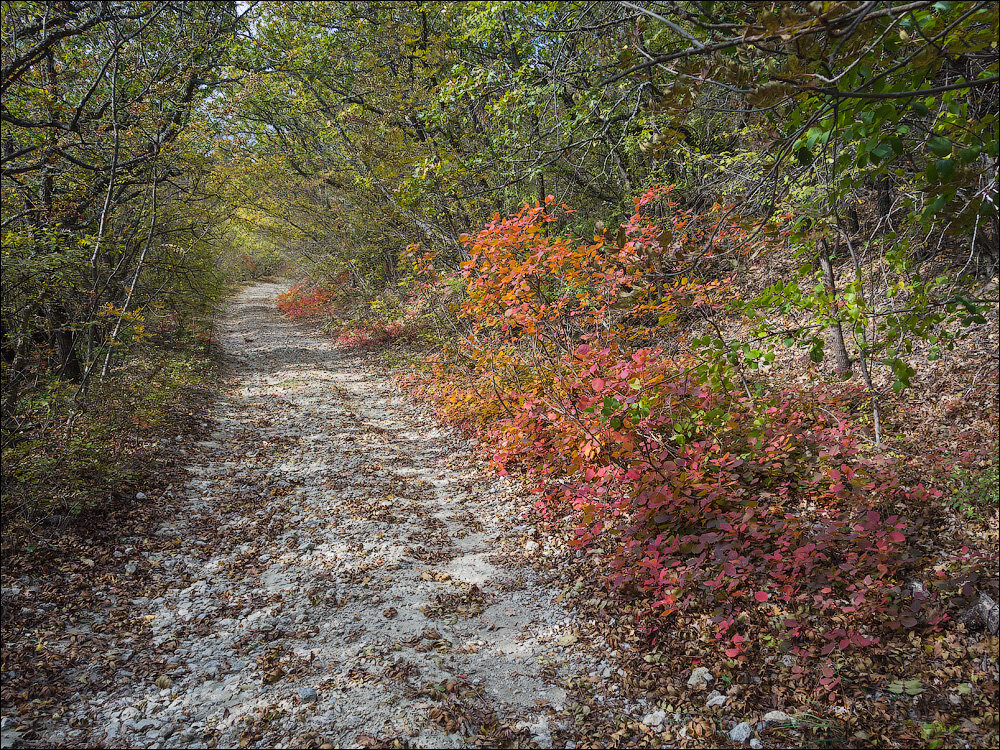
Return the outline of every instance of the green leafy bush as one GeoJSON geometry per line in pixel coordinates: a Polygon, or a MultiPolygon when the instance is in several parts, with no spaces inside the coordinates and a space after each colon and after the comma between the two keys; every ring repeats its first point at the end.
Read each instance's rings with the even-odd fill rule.
{"type": "Polygon", "coordinates": [[[957,511],[970,518],[983,517],[985,513],[991,509],[996,509],[1000,503],[1000,459],[998,455],[999,446],[994,444],[990,456],[981,461],[978,466],[956,467],[951,474],[954,485],[948,504],[957,511]]]}

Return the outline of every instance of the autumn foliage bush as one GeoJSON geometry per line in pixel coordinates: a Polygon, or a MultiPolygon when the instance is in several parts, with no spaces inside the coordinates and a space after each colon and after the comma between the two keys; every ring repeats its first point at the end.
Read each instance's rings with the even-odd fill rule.
{"type": "Polygon", "coordinates": [[[334,291],[309,283],[294,286],[277,297],[277,305],[280,310],[292,317],[299,318],[311,317],[328,311],[337,297],[334,291]]]}
{"type": "Polygon", "coordinates": [[[277,307],[283,312],[294,318],[309,318],[324,315],[334,320],[329,321],[329,330],[334,333],[336,344],[347,349],[368,350],[399,343],[413,344],[425,328],[418,316],[404,314],[401,318],[386,320],[358,317],[358,310],[349,308],[344,299],[332,289],[307,282],[292,287],[277,297],[277,307]]]}
{"type": "MultiPolygon", "coordinates": [[[[520,464],[543,482],[542,510],[572,508],[577,522],[575,546],[601,546],[611,561],[610,585],[648,593],[656,613],[663,616],[692,606],[717,613],[720,632],[725,632],[739,611],[772,602],[766,612],[804,610],[849,616],[848,621],[869,623],[874,613],[888,626],[915,625],[916,619],[891,612],[907,569],[905,523],[898,510],[907,502],[920,502],[933,490],[904,488],[889,461],[862,458],[857,436],[848,424],[825,417],[804,395],[786,392],[752,402],[744,395],[722,394],[696,381],[661,380],[657,385],[643,388],[641,379],[657,368],[655,352],[644,352],[604,368],[581,368],[578,408],[566,416],[552,410],[544,399],[524,398],[513,419],[501,420],[495,431],[499,447],[495,458],[502,465],[520,464]]],[[[843,648],[870,644],[873,632],[860,625],[845,632],[836,645],[843,648]]],[[[790,639],[797,635],[800,623],[791,616],[783,620],[790,639]]],[[[941,613],[930,613],[935,624],[941,613]]]]}
{"type": "Polygon", "coordinates": [[[337,344],[346,348],[365,350],[373,349],[396,343],[413,343],[419,335],[421,328],[406,321],[393,321],[387,322],[362,320],[349,323],[337,333],[336,340],[337,344]]]}
{"type": "Polygon", "coordinates": [[[502,471],[518,471],[535,481],[542,516],[573,519],[573,546],[603,551],[611,588],[643,598],[654,621],[691,608],[711,614],[727,656],[738,657],[748,644],[737,623],[741,614],[759,612],[759,619],[775,621],[790,649],[824,653],[867,646],[888,629],[939,626],[946,618],[940,591],[929,585],[913,596],[905,581],[919,561],[910,544],[907,510],[937,500],[940,491],[906,481],[906,468],[886,453],[871,453],[830,392],[734,387],[732,366],[687,338],[675,321],[693,309],[717,310],[726,281],[698,282],[672,274],[672,261],[712,233],[718,243],[748,243],[745,231],[710,215],[696,222],[670,210],[669,190],[653,189],[637,200],[635,213],[616,233],[604,230],[587,243],[548,234],[554,203],[531,205],[506,218],[497,216],[476,237],[462,237],[469,256],[457,275],[440,274],[429,257],[412,247],[410,256],[428,280],[452,291],[460,283],[465,291],[458,308],[468,335],[416,385],[421,393],[434,397],[450,420],[478,431],[492,448],[492,458],[502,471]],[[667,207],[668,224],[651,216],[654,203],[667,207]],[[813,615],[826,623],[817,630],[813,615]]]}

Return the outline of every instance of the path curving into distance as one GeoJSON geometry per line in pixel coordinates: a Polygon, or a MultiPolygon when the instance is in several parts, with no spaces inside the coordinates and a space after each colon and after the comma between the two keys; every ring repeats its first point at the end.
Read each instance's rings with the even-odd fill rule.
{"type": "Polygon", "coordinates": [[[399,742],[428,747],[461,746],[486,727],[478,742],[501,744],[516,732],[526,741],[547,746],[567,706],[557,678],[594,667],[565,637],[573,618],[527,564],[538,551],[525,552],[517,486],[484,472],[473,459],[474,446],[403,395],[368,357],[344,353],[323,335],[278,313],[274,301],[282,286],[264,283],[238,293],[220,318],[218,332],[230,372],[212,418],[212,439],[190,446],[189,482],[171,494],[177,510],[169,521],[150,532],[164,541],[146,561],[161,572],[164,595],[131,602],[149,622],[148,632],[108,646],[115,668],[97,695],[82,692],[44,741],[141,747],[334,746],[399,742]]]}

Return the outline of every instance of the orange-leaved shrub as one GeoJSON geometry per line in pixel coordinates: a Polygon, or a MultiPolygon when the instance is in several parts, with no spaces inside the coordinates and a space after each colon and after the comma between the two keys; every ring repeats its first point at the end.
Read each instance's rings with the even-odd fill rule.
{"type": "Polygon", "coordinates": [[[900,465],[886,455],[866,455],[859,432],[848,420],[834,416],[836,405],[823,391],[762,390],[757,394],[728,387],[711,353],[690,345],[676,319],[692,309],[715,310],[728,292],[725,280],[701,282],[677,275],[674,260],[712,236],[716,243],[749,243],[747,230],[726,223],[717,207],[700,217],[673,210],[668,189],[655,188],[636,200],[636,211],[617,233],[605,230],[588,243],[548,233],[554,201],[528,206],[507,218],[496,216],[476,237],[462,237],[469,255],[457,278],[466,290],[458,309],[468,331],[450,362],[438,361],[435,377],[418,386],[441,404],[451,420],[478,429],[502,471],[520,470],[536,483],[540,513],[574,518],[576,547],[601,547],[608,564],[609,586],[645,598],[649,613],[662,617],[693,608],[712,614],[727,655],[738,658],[748,644],[737,625],[739,613],[756,609],[779,623],[790,646],[826,653],[869,645],[883,628],[936,627],[947,617],[932,583],[913,596],[904,581],[918,561],[906,535],[911,531],[905,510],[939,495],[938,490],[904,482],[900,465]],[[804,630],[806,614],[824,616],[829,626],[804,630]],[[651,217],[654,201],[671,219],[651,217]]]}
{"type": "Polygon", "coordinates": [[[336,293],[332,290],[313,284],[297,284],[277,297],[277,308],[292,317],[310,317],[328,312],[336,300],[336,293]]]}

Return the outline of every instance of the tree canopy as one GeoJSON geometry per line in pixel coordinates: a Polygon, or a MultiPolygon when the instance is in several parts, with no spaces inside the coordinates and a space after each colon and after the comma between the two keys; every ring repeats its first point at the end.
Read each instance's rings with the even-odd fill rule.
{"type": "MultiPolygon", "coordinates": [[[[647,645],[661,643],[672,626],[699,632],[673,654],[687,669],[695,653],[743,671],[753,653],[779,665],[790,654],[820,668],[787,667],[774,691],[833,706],[849,687],[872,706],[870,647],[887,656],[886,691],[915,698],[924,688],[905,673],[911,656],[936,665],[945,641],[967,668],[976,650],[949,631],[980,584],[996,595],[996,551],[973,547],[996,531],[998,270],[1000,266],[1000,4],[973,0],[433,2],[207,2],[178,0],[3,2],[0,65],[2,439],[5,535],[11,495],[23,517],[52,508],[54,476],[117,491],[128,472],[109,469],[126,439],[137,445],[170,426],[164,391],[191,391],[208,376],[215,306],[241,283],[280,276],[294,285],[274,301],[282,312],[315,320],[347,350],[401,343],[384,361],[413,363],[401,380],[471,435],[499,471],[518,474],[535,493],[535,529],[574,548],[580,566],[633,623],[647,645]]],[[[926,739],[953,735],[942,714],[991,704],[988,691],[969,682],[922,705],[926,739]]],[[[996,712],[970,733],[995,747],[996,712]]],[[[853,737],[867,741],[895,719],[879,718],[853,737]]],[[[884,713],[915,719],[915,699],[884,713]]]]}

